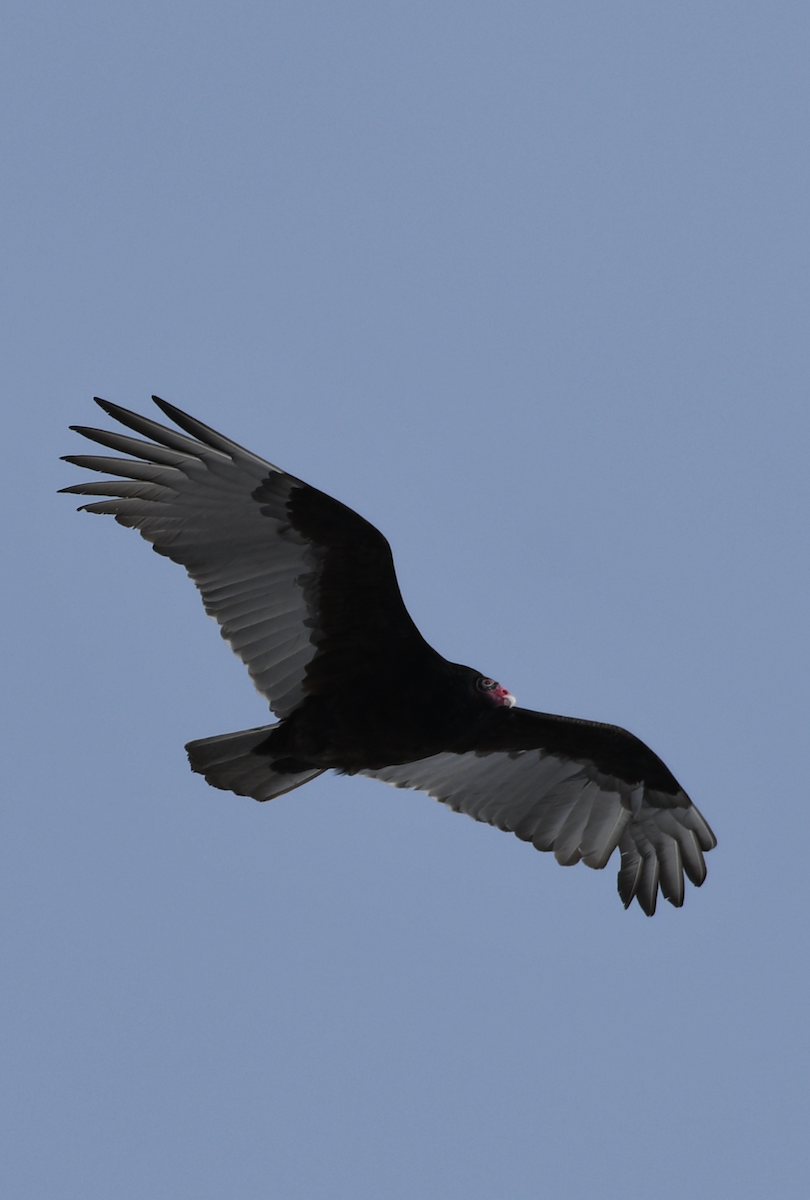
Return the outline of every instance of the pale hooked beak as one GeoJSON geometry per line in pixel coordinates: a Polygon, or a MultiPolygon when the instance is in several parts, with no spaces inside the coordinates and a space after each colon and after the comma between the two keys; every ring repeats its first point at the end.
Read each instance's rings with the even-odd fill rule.
{"type": "Polygon", "coordinates": [[[511,708],[515,706],[517,702],[515,696],[510,693],[507,689],[499,685],[492,693],[493,697],[498,705],[511,708]]]}

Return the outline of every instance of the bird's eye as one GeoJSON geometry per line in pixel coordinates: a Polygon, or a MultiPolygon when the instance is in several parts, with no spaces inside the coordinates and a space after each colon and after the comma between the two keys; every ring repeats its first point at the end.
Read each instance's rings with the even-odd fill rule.
{"type": "Polygon", "coordinates": [[[493,691],[498,685],[492,678],[483,678],[479,680],[478,685],[479,689],[483,691],[493,691]]]}

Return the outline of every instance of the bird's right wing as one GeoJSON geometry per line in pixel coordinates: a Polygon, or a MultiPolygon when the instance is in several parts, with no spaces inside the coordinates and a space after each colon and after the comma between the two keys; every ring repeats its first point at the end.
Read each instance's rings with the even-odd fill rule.
{"type": "Polygon", "coordinates": [[[644,743],[619,727],[543,714],[518,708],[498,710],[486,730],[474,738],[476,743],[414,762],[361,772],[394,786],[422,790],[451,808],[531,842],[538,850],[551,851],[563,866],[582,862],[601,870],[618,846],[622,854],[617,886],[626,908],[635,897],[645,913],[654,914],[659,886],[670,903],[679,907],[684,901],[684,873],[699,887],[707,876],[703,853],[715,847],[717,840],[703,817],[660,759],[644,743]]]}
{"type": "Polygon", "coordinates": [[[67,462],[117,478],[68,486],[66,492],[106,498],[82,506],[90,512],[114,515],[121,524],[137,528],[159,553],[183,565],[201,593],[206,610],[220,624],[222,634],[247,667],[257,689],[265,695],[277,716],[287,717],[310,692],[326,691],[364,669],[391,639],[426,647],[402,602],[388,542],[376,528],[346,506],[250,452],[156,396],[154,401],[184,432],[179,432],[101,399],[96,403],[123,425],[151,439],[146,442],[123,433],[78,426],[72,428],[94,442],[135,457],[115,458],[97,455],[66,456],[67,462]]]}

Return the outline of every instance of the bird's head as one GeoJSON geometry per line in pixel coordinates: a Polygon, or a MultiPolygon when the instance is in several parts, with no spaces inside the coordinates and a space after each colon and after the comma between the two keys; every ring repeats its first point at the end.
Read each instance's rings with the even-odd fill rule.
{"type": "Polygon", "coordinates": [[[512,707],[516,705],[516,698],[504,687],[494,680],[488,677],[478,677],[476,685],[478,691],[482,693],[488,698],[490,702],[496,706],[512,707]]]}

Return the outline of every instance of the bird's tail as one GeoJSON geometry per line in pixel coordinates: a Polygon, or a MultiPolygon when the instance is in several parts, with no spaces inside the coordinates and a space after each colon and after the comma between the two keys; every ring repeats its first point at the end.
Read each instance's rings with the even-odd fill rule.
{"type": "Polygon", "coordinates": [[[202,774],[210,785],[261,801],[270,800],[294,789],[323,773],[321,768],[307,768],[300,770],[277,770],[272,754],[256,751],[278,725],[271,725],[253,729],[211,737],[190,742],[185,747],[193,771],[202,774]]]}

